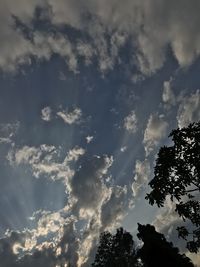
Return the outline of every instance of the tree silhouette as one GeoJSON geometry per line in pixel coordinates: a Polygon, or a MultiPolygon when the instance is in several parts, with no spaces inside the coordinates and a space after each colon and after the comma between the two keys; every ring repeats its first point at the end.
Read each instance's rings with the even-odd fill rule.
{"type": "Polygon", "coordinates": [[[91,265],[94,267],[130,267],[139,266],[137,265],[136,264],[136,255],[134,247],[134,242],[132,236],[129,232],[125,232],[123,228],[119,228],[116,233],[117,234],[113,235],[109,232],[103,232],[100,236],[100,243],[98,247],[94,263],[91,265]]]}
{"type": "Polygon", "coordinates": [[[195,267],[192,263],[189,258],[188,258],[183,254],[184,255],[179,254],[179,252],[178,248],[174,248],[172,244],[172,243],[167,242],[163,234],[157,233],[153,225],[144,225],[138,224],[138,238],[142,240],[144,244],[143,245],[141,249],[139,250],[138,255],[141,259],[144,265],[144,267],[195,267]]]}
{"type": "Polygon", "coordinates": [[[176,211],[181,218],[185,221],[187,219],[193,224],[193,229],[190,234],[188,228],[182,226],[177,228],[179,236],[187,240],[187,248],[192,252],[197,252],[200,245],[200,203],[199,199],[200,185],[200,122],[191,124],[187,127],[180,129],[173,130],[169,136],[175,144],[169,147],[165,146],[160,148],[154,171],[154,177],[149,184],[153,190],[146,196],[152,206],[155,202],[159,207],[164,206],[164,202],[167,196],[170,196],[172,201],[176,200],[176,211]],[[188,239],[190,235],[192,239],[188,239]]]}

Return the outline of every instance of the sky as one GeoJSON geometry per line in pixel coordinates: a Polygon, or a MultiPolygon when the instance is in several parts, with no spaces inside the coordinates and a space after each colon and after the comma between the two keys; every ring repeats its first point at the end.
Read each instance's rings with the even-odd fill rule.
{"type": "MultiPolygon", "coordinates": [[[[156,156],[160,147],[172,143],[168,136],[172,129],[185,126],[200,119],[200,49],[199,16],[200,4],[199,0],[151,0],[147,1],[143,0],[86,0],[28,0],[0,0],[0,170],[0,261],[3,267],[43,266],[56,267],[63,266],[88,267],[94,258],[96,245],[100,233],[105,230],[114,231],[117,227],[122,226],[136,236],[138,222],[143,224],[152,223],[171,240],[184,250],[185,243],[177,239],[176,226],[180,221],[174,211],[174,204],[167,200],[164,209],[152,208],[145,199],[146,193],[150,191],[148,182],[152,179],[156,156]]],[[[198,263],[200,255],[189,255],[198,263]]]]}

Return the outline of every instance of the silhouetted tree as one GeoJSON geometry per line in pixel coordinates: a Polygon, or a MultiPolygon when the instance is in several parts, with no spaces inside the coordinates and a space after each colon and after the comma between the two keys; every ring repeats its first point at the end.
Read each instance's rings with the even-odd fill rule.
{"type": "Polygon", "coordinates": [[[191,124],[187,127],[181,129],[173,130],[169,136],[173,139],[174,145],[167,147],[165,146],[160,148],[154,171],[154,177],[150,183],[152,190],[146,197],[152,206],[155,202],[159,207],[164,206],[164,202],[167,196],[170,196],[172,201],[176,198],[176,211],[181,218],[185,221],[187,218],[193,224],[194,228],[190,234],[189,231],[185,226],[178,227],[177,229],[180,237],[181,237],[188,241],[187,244],[188,249],[192,252],[197,252],[200,245],[200,203],[199,199],[200,185],[200,122],[191,124]],[[193,239],[189,239],[189,233],[192,238],[193,239]]]}
{"type": "Polygon", "coordinates": [[[172,244],[172,243],[167,242],[163,234],[157,233],[153,225],[144,225],[138,224],[138,238],[142,240],[144,244],[143,245],[141,249],[139,250],[138,255],[141,259],[144,265],[144,267],[195,267],[192,263],[189,258],[188,258],[183,254],[184,255],[179,254],[179,252],[178,248],[174,248],[172,244]]]}
{"type": "Polygon", "coordinates": [[[113,235],[109,232],[105,232],[101,234],[100,239],[100,243],[98,247],[94,263],[91,265],[94,267],[132,267],[137,266],[136,263],[136,259],[133,239],[130,233],[125,231],[124,230],[123,228],[119,228],[116,233],[117,234],[113,235]]]}

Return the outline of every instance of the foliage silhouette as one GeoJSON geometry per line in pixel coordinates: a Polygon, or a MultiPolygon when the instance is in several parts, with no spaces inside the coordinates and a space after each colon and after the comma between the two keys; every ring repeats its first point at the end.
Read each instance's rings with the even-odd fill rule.
{"type": "Polygon", "coordinates": [[[134,242],[132,236],[129,232],[127,232],[122,228],[117,229],[117,230],[115,235],[113,235],[109,232],[108,231],[104,232],[100,235],[100,243],[98,247],[94,263],[91,265],[94,267],[134,267],[138,266],[137,263],[135,250],[134,246],[134,242]]]}
{"type": "Polygon", "coordinates": [[[143,245],[141,249],[139,250],[138,255],[142,261],[144,265],[142,266],[147,267],[194,267],[193,263],[183,254],[184,255],[179,254],[179,252],[178,248],[173,247],[173,243],[167,242],[163,234],[157,233],[153,225],[144,225],[138,224],[138,238],[142,240],[144,244],[143,245]]]}
{"type": "Polygon", "coordinates": [[[200,185],[200,122],[191,124],[187,127],[180,129],[173,130],[169,135],[174,143],[174,145],[167,147],[168,146],[161,147],[158,156],[154,170],[154,177],[149,184],[153,190],[146,196],[152,206],[155,202],[159,207],[164,206],[164,202],[167,196],[170,196],[172,201],[176,200],[176,212],[185,222],[187,220],[192,223],[193,227],[191,233],[186,226],[181,226],[177,228],[179,236],[187,240],[187,248],[192,252],[197,252],[200,245],[200,203],[199,199],[200,185]]]}

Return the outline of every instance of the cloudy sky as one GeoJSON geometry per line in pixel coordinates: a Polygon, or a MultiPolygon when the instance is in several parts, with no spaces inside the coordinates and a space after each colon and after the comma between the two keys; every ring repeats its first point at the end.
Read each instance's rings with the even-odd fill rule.
{"type": "Polygon", "coordinates": [[[154,223],[159,231],[164,232],[171,240],[176,241],[176,234],[174,227],[179,221],[173,211],[173,205],[168,201],[165,208],[160,210],[150,206],[144,199],[145,195],[149,190],[148,183],[152,176],[152,171],[156,155],[160,146],[171,144],[168,135],[173,128],[182,127],[200,119],[200,33],[199,0],[148,0],[109,0],[57,0],[0,0],[0,7],[0,191],[0,261],[3,267],[28,266],[48,266],[53,267],[71,263],[75,267],[88,267],[93,258],[99,233],[107,229],[112,231],[121,224],[135,236],[138,223],[154,223]]]}

